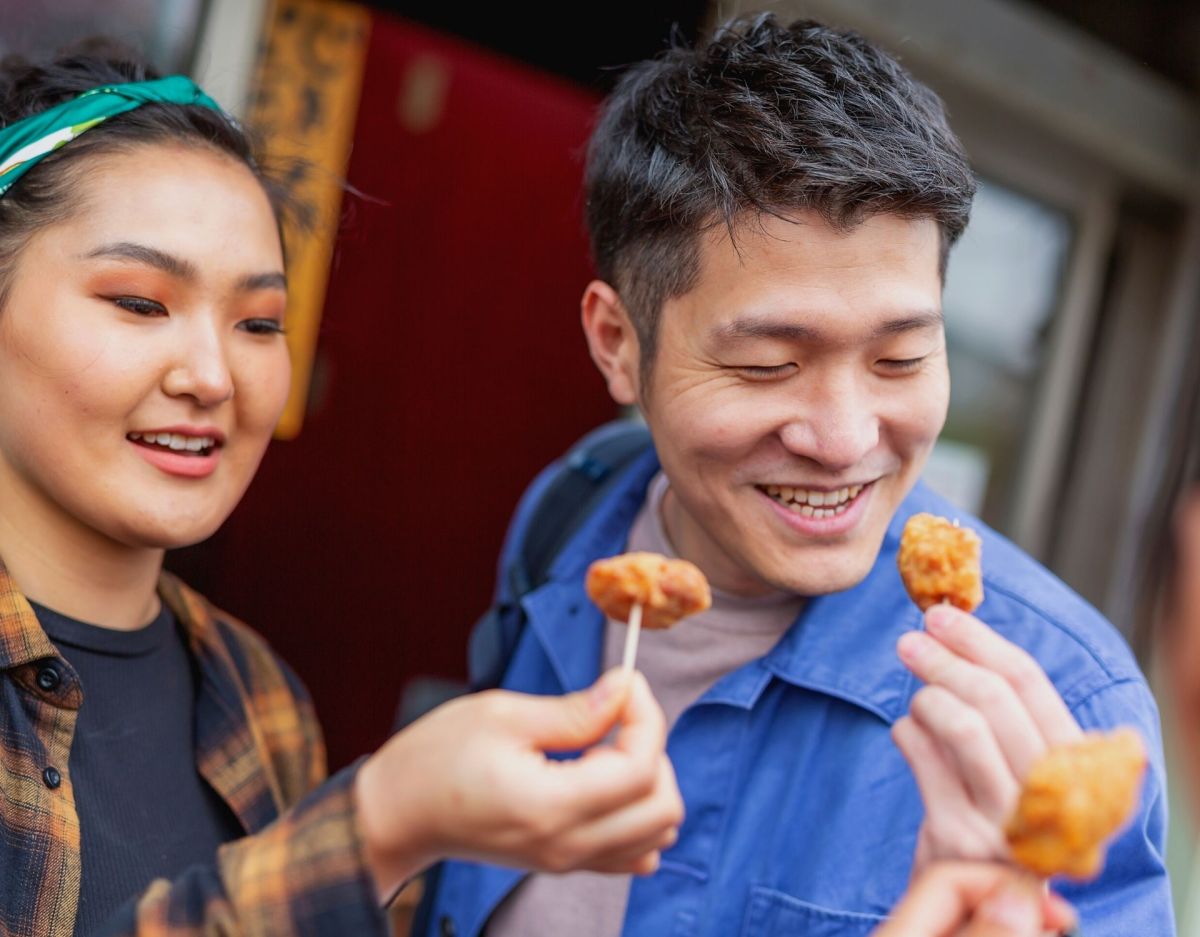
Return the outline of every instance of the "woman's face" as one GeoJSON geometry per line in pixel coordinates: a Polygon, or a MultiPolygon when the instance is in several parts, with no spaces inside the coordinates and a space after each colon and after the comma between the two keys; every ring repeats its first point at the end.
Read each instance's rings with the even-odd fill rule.
{"type": "Polygon", "coordinates": [[[198,147],[148,145],[96,159],[81,184],[71,217],[35,233],[18,258],[0,319],[0,495],[7,521],[67,532],[84,528],[125,546],[167,548],[198,542],[213,533],[233,509],[250,482],[282,410],[289,386],[290,364],[282,330],[285,305],[283,261],[274,215],[265,193],[248,168],[229,157],[198,147]]]}

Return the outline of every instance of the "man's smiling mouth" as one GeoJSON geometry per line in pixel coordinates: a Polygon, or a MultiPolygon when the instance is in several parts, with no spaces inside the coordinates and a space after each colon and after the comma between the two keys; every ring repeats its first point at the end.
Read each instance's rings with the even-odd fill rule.
{"type": "Polygon", "coordinates": [[[867,486],[863,485],[855,485],[833,490],[822,490],[776,485],[758,485],[758,489],[793,512],[807,517],[822,518],[834,517],[844,512],[867,486]]]}

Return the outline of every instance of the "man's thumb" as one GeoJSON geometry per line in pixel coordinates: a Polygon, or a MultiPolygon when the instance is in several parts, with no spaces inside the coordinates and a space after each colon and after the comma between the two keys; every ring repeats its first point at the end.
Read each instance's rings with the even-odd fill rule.
{"type": "Polygon", "coordinates": [[[591,688],[556,698],[535,700],[539,709],[538,718],[529,722],[530,740],[536,747],[546,751],[573,751],[588,747],[603,739],[614,726],[625,704],[630,689],[631,673],[620,667],[608,670],[591,688]]]}

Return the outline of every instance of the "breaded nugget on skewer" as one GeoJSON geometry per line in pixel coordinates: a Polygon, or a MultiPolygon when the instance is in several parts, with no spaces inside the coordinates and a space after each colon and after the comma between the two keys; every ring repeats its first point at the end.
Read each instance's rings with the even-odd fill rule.
{"type": "Polygon", "coordinates": [[[681,618],[707,609],[712,603],[707,579],[693,563],[648,552],[635,552],[595,561],[587,572],[586,586],[589,597],[609,618],[627,622],[634,605],[641,605],[643,609],[643,626],[648,629],[668,628],[681,618]]]}
{"type": "Polygon", "coordinates": [[[593,562],[587,573],[586,586],[589,597],[609,618],[630,623],[622,662],[625,669],[633,669],[641,626],[655,630],[668,628],[681,618],[707,609],[711,604],[711,593],[704,574],[693,563],[646,552],[635,552],[593,562]]]}
{"type": "Polygon", "coordinates": [[[981,540],[975,532],[935,515],[921,513],[912,516],[906,524],[902,534],[897,560],[901,576],[909,595],[922,611],[944,601],[971,613],[982,602],[983,594],[980,564],[981,540]]]}
{"type": "Polygon", "coordinates": [[[1141,782],[1147,762],[1146,750],[1138,733],[1131,729],[1120,729],[1110,733],[1087,733],[1082,741],[1049,750],[1034,766],[1025,782],[1016,810],[1005,831],[1016,862],[1042,877],[1061,874],[1078,879],[1093,879],[1104,866],[1104,842],[1123,826],[1137,806],[1141,782]]]}

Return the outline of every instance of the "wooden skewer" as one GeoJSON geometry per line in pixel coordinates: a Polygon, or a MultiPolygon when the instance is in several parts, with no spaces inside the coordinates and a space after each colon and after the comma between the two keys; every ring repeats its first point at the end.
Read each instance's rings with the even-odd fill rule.
{"type": "Polygon", "coordinates": [[[628,622],[629,628],[624,650],[623,667],[626,671],[632,671],[636,657],[641,626],[643,608],[640,603],[635,603],[631,609],[628,622]]]}

